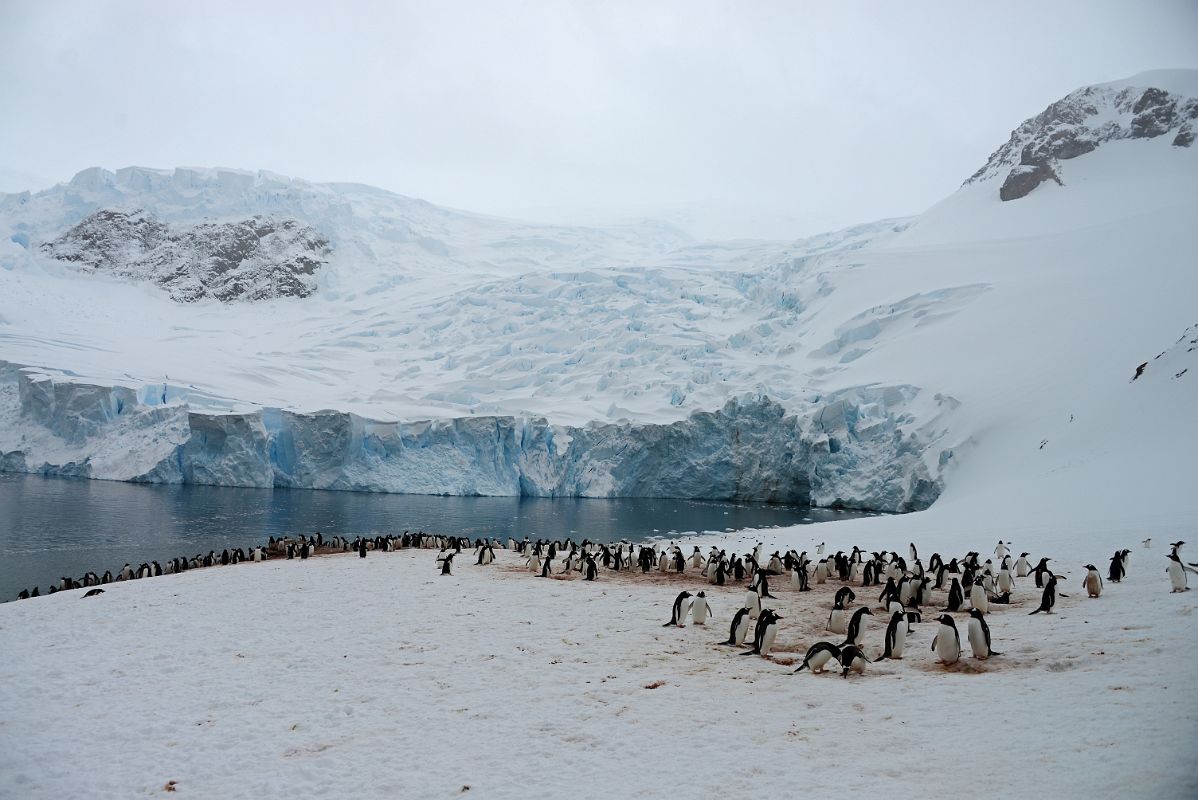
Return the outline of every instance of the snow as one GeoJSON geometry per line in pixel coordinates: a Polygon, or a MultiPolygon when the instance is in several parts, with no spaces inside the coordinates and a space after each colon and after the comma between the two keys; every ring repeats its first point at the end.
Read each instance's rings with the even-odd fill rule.
{"type": "MultiPolygon", "coordinates": [[[[79,792],[102,798],[158,795],[171,780],[181,796],[237,798],[293,794],[317,797],[449,796],[464,792],[481,797],[724,795],[792,783],[815,795],[888,791],[951,765],[965,769],[971,785],[1000,786],[1013,795],[1190,797],[1198,788],[1191,761],[1198,721],[1191,625],[1198,595],[1169,593],[1164,543],[1190,507],[1110,517],[1083,514],[1066,527],[1035,517],[991,521],[945,513],[937,506],[921,514],[781,529],[764,534],[767,551],[828,541],[830,553],[851,545],[900,550],[913,539],[923,555],[991,551],[1000,535],[1016,549],[1052,556],[1063,577],[1057,614],[1028,616],[1040,597],[1030,578],[1017,579],[1014,605],[990,607],[995,657],[973,661],[963,633],[963,661],[950,669],[936,665],[930,646],[936,622],[915,624],[902,660],[870,664],[862,677],[791,675],[807,646],[832,636],[821,632],[837,581],[800,595],[779,579],[770,584],[783,620],[772,659],[745,658],[720,645],[743,586],[713,587],[694,577],[602,574],[597,582],[533,578],[502,550],[496,566],[476,567],[466,551],[449,578],[436,575],[433,550],[413,550],[221,567],[109,586],[104,596],[80,601],[80,590],[0,606],[0,729],[0,784],[31,800],[79,792]],[[1091,601],[1079,587],[1087,561],[1102,565],[1118,546],[1132,549],[1128,577],[1091,601]],[[681,588],[707,591],[716,616],[706,627],[661,628],[681,588]],[[1152,551],[1138,545],[1147,534],[1155,535],[1152,551]]],[[[867,617],[864,648],[872,658],[881,651],[883,624],[867,617]]],[[[754,541],[731,535],[724,541],[743,553],[754,541]]]]}

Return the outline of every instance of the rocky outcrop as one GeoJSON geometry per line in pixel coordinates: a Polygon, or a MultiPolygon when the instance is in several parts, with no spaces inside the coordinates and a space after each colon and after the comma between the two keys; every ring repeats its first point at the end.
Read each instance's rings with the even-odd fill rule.
{"type": "Polygon", "coordinates": [[[205,223],[189,226],[170,226],[144,210],[128,211],[104,209],[95,212],[55,239],[41,245],[42,252],[85,271],[153,282],[168,291],[173,299],[186,303],[209,298],[223,302],[263,300],[284,297],[307,297],[316,290],[315,274],[330,253],[328,239],[313,229],[293,219],[258,216],[234,222],[205,223]]]}
{"type": "Polygon", "coordinates": [[[1000,189],[1000,198],[1005,201],[1022,198],[1047,180],[1062,184],[1060,162],[1083,156],[1107,142],[1123,139],[1151,139],[1175,133],[1171,143],[1177,147],[1188,147],[1194,142],[1193,121],[1198,118],[1198,99],[1175,94],[1160,88],[1113,84],[1083,88],[1050,105],[1040,114],[1027,120],[1014,130],[1008,142],[992,154],[987,163],[966,181],[966,185],[1006,174],[1000,189]]]}

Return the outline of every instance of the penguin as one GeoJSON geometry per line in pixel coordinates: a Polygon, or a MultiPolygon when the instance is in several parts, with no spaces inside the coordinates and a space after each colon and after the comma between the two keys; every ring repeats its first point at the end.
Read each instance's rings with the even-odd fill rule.
{"type": "Polygon", "coordinates": [[[1027,559],[1028,553],[1024,552],[1015,563],[1016,573],[1016,577],[1026,577],[1030,571],[1030,565],[1027,559]]]}
{"type": "MultiPolygon", "coordinates": [[[[548,554],[541,564],[541,569],[539,577],[551,577],[552,557],[548,554]]],[[[553,553],[555,548],[550,547],[550,552],[553,553]]]]}
{"type": "Polygon", "coordinates": [[[886,630],[884,652],[876,661],[880,661],[889,658],[901,660],[908,628],[906,614],[900,611],[895,611],[892,615],[886,630]]]}
{"type": "Polygon", "coordinates": [[[952,612],[959,611],[964,603],[964,597],[960,582],[957,578],[953,578],[949,591],[947,611],[952,612]]]}
{"type": "Polygon", "coordinates": [[[1096,598],[1100,596],[1103,588],[1103,583],[1100,575],[1096,567],[1089,563],[1086,567],[1088,571],[1082,583],[1090,598],[1096,598]]]}
{"type": "Polygon", "coordinates": [[[764,609],[757,621],[753,648],[741,655],[759,655],[767,658],[776,638],[777,630],[777,621],[783,618],[770,609],[764,609]]]}
{"type": "Polygon", "coordinates": [[[367,546],[365,538],[360,538],[359,540],[358,553],[360,558],[364,559],[367,555],[367,546]]]}
{"type": "Polygon", "coordinates": [[[867,561],[863,567],[862,576],[862,586],[868,586],[873,585],[876,579],[876,573],[874,561],[867,561]]]}
{"type": "Polygon", "coordinates": [[[844,635],[847,631],[847,619],[848,615],[844,604],[855,599],[854,593],[847,587],[842,587],[835,596],[833,608],[829,615],[826,630],[838,634],[844,635]]]}
{"type": "Polygon", "coordinates": [[[1120,550],[1115,552],[1110,561],[1108,576],[1109,581],[1117,583],[1121,581],[1126,572],[1125,562],[1129,550],[1120,550]]]}
{"type": "Polygon", "coordinates": [[[867,607],[862,607],[855,611],[850,621],[847,629],[845,645],[851,644],[859,646],[863,643],[863,616],[868,615],[872,616],[873,612],[867,607]]]}
{"type": "Polygon", "coordinates": [[[721,644],[732,646],[738,646],[743,645],[747,632],[750,620],[748,608],[742,608],[736,612],[731,623],[729,639],[721,644]]]}
{"type": "Polygon", "coordinates": [[[1056,586],[1056,577],[1051,574],[1045,584],[1040,607],[1028,614],[1032,615],[1042,612],[1051,614],[1055,605],[1057,597],[1056,586]]]}
{"type": "Polygon", "coordinates": [[[529,559],[528,566],[531,573],[540,573],[542,568],[540,556],[537,553],[533,552],[529,559]]]}
{"type": "Polygon", "coordinates": [[[991,632],[983,614],[979,609],[975,608],[970,611],[970,618],[967,622],[967,635],[974,658],[984,660],[991,656],[1002,655],[991,649],[991,632]]]}
{"type": "Polygon", "coordinates": [[[1014,581],[1009,568],[1004,565],[1000,570],[996,582],[996,589],[997,593],[1008,593],[1014,589],[1014,581]]]}
{"type": "Polygon", "coordinates": [[[822,542],[817,545],[816,551],[817,555],[823,555],[825,551],[825,544],[826,543],[822,542]]]}
{"type": "Polygon", "coordinates": [[[593,555],[588,554],[585,558],[586,563],[584,580],[591,581],[597,580],[598,568],[595,559],[593,555]]]}
{"type": "Polygon", "coordinates": [[[819,584],[824,584],[829,574],[828,566],[826,561],[821,560],[816,563],[815,573],[816,583],[819,584]]]}
{"type": "Polygon", "coordinates": [[[750,618],[754,620],[758,619],[762,611],[760,597],[755,590],[751,589],[747,591],[744,605],[749,611],[750,618]]]}
{"type": "Polygon", "coordinates": [[[1175,551],[1168,556],[1170,563],[1167,569],[1167,573],[1170,579],[1173,593],[1181,592],[1189,590],[1187,572],[1194,572],[1198,575],[1198,571],[1188,567],[1183,563],[1175,551]]]}
{"type": "Polygon", "coordinates": [[[959,660],[961,648],[959,635],[952,617],[943,613],[938,619],[940,626],[932,644],[932,649],[943,664],[948,665],[955,663],[959,660]]]}
{"type": "Polygon", "coordinates": [[[1044,556],[1039,562],[1033,570],[1036,586],[1038,588],[1043,588],[1043,577],[1045,573],[1052,574],[1047,564],[1050,558],[1044,556]]]}
{"type": "Polygon", "coordinates": [[[775,596],[769,593],[769,590],[766,570],[758,569],[754,578],[754,587],[758,593],[763,598],[768,598],[775,599],[775,596]]]}
{"type": "Polygon", "coordinates": [[[1142,541],[1142,546],[1146,549],[1151,549],[1151,543],[1152,539],[1149,537],[1142,541]]]}
{"type": "Polygon", "coordinates": [[[977,578],[971,590],[970,599],[970,603],[972,608],[980,610],[983,614],[988,613],[988,596],[984,586],[984,578],[977,578]]]}
{"type": "Polygon", "coordinates": [[[842,667],[842,677],[847,678],[849,672],[852,671],[859,674],[863,674],[867,660],[861,650],[855,645],[849,644],[841,649],[840,660],[842,667]]]}
{"type": "Polygon", "coordinates": [[[684,590],[676,598],[672,606],[672,615],[671,620],[663,625],[663,627],[675,626],[680,627],[685,627],[685,619],[689,608],[683,609],[683,602],[692,596],[689,592],[684,590]]]}
{"type": "Polygon", "coordinates": [[[96,596],[105,592],[105,590],[101,588],[94,588],[85,593],[82,597],[87,598],[96,596]]]}
{"type": "Polygon", "coordinates": [[[692,620],[695,625],[705,625],[706,620],[710,612],[710,607],[704,591],[698,591],[691,605],[692,620]]]}
{"type": "Polygon", "coordinates": [[[819,642],[808,649],[801,665],[791,674],[796,674],[804,669],[809,669],[814,675],[822,672],[825,665],[831,661],[835,660],[839,662],[841,654],[841,647],[829,642],[819,642]]]}
{"type": "Polygon", "coordinates": [[[999,541],[994,551],[996,557],[1001,561],[1006,555],[1008,551],[1007,547],[1001,539],[999,541]]]}
{"type": "Polygon", "coordinates": [[[451,552],[446,555],[441,564],[441,575],[452,575],[451,567],[453,559],[457,552],[451,552]]]}

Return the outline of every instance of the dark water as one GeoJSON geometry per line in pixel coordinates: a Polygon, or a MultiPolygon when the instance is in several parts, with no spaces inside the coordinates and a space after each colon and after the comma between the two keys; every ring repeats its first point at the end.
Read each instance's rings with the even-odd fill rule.
{"type": "Polygon", "coordinates": [[[79,578],[88,570],[116,572],[124,563],[140,563],[265,542],[271,536],[310,534],[321,530],[326,536],[398,533],[408,529],[475,537],[586,538],[599,541],[634,540],[675,532],[736,530],[844,519],[852,514],[799,507],[689,500],[617,499],[472,498],[345,492],[188,486],[154,486],[0,473],[0,601],[13,599],[21,589],[39,585],[43,593],[64,574],[79,578]]]}

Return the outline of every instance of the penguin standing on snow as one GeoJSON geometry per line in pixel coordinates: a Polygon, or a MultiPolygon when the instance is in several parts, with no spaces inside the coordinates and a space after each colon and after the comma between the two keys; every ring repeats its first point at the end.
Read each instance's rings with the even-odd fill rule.
{"type": "Polygon", "coordinates": [[[872,616],[873,612],[867,607],[863,607],[858,609],[852,616],[847,629],[845,645],[851,644],[859,646],[863,643],[863,616],[868,615],[872,616]]]}
{"type": "Polygon", "coordinates": [[[593,555],[587,554],[585,557],[585,573],[584,580],[592,581],[596,580],[598,572],[597,564],[593,555]]]}
{"type": "Polygon", "coordinates": [[[989,627],[980,609],[975,608],[970,611],[970,618],[967,623],[967,635],[974,658],[984,660],[993,655],[1002,655],[991,649],[991,636],[989,627]]]}
{"type": "Polygon", "coordinates": [[[783,618],[770,609],[764,609],[757,621],[753,648],[741,655],[759,655],[763,657],[767,657],[775,641],[777,632],[777,621],[783,618]]]}
{"type": "Polygon", "coordinates": [[[1100,575],[1096,567],[1089,563],[1086,567],[1088,571],[1082,582],[1090,598],[1095,598],[1099,597],[1103,589],[1103,583],[1100,575]]]}
{"type": "Polygon", "coordinates": [[[1040,559],[1033,571],[1037,588],[1042,588],[1044,584],[1044,574],[1053,575],[1047,563],[1051,558],[1045,557],[1040,559]]]}
{"type": "Polygon", "coordinates": [[[1142,541],[1142,546],[1146,549],[1151,549],[1151,543],[1152,539],[1149,537],[1142,541]]]}
{"type": "MultiPolygon", "coordinates": [[[[549,577],[551,574],[552,556],[547,556],[542,562],[539,577],[549,577]]],[[[551,552],[554,548],[550,548],[551,552]]]]}
{"type": "Polygon", "coordinates": [[[676,598],[672,606],[672,613],[671,620],[663,625],[663,627],[675,626],[680,627],[685,627],[685,619],[689,608],[683,608],[683,603],[692,596],[689,592],[684,590],[676,598]]]}
{"type": "Polygon", "coordinates": [[[741,608],[734,616],[731,623],[729,639],[721,644],[731,646],[740,646],[744,643],[750,621],[749,612],[749,608],[741,608]]]}
{"type": "Polygon", "coordinates": [[[754,620],[758,619],[762,611],[761,600],[760,596],[755,590],[751,589],[747,591],[744,605],[749,611],[750,618],[754,620]]]}
{"type": "Polygon", "coordinates": [[[457,552],[449,552],[442,561],[440,575],[452,575],[451,568],[453,559],[457,552]]]}
{"type": "Polygon", "coordinates": [[[842,667],[842,677],[847,678],[849,672],[852,671],[858,674],[863,674],[867,660],[861,650],[855,645],[849,644],[841,649],[840,660],[842,667]]]}
{"type": "Polygon", "coordinates": [[[964,597],[961,585],[957,578],[953,578],[950,588],[948,598],[948,604],[945,610],[951,612],[955,612],[960,610],[964,602],[964,597]]]}
{"type": "Polygon", "coordinates": [[[365,537],[360,537],[358,544],[358,553],[360,558],[366,558],[367,552],[367,545],[365,537]]]}
{"type": "Polygon", "coordinates": [[[1056,577],[1050,573],[1049,577],[1045,584],[1040,607],[1028,614],[1032,615],[1043,612],[1051,614],[1056,603],[1057,595],[1056,587],[1057,581],[1056,577]]]}
{"type": "Polygon", "coordinates": [[[959,635],[952,617],[943,613],[938,619],[940,627],[933,640],[932,649],[943,664],[948,665],[955,663],[959,660],[961,648],[959,635]]]}
{"type": "Polygon", "coordinates": [[[706,620],[710,613],[710,606],[704,591],[699,591],[692,602],[691,607],[692,618],[695,625],[705,625],[706,620]]]}
{"type": "Polygon", "coordinates": [[[1028,553],[1024,552],[1015,563],[1016,577],[1026,577],[1030,571],[1030,564],[1027,559],[1028,553]]]}
{"type": "Polygon", "coordinates": [[[829,642],[819,642],[808,649],[801,665],[792,674],[796,674],[804,669],[809,669],[814,675],[822,672],[825,665],[834,660],[839,661],[842,648],[829,642]]]}
{"type": "Polygon", "coordinates": [[[892,615],[886,630],[884,652],[876,661],[880,661],[884,659],[901,659],[908,628],[905,612],[895,611],[892,615]]]}
{"type": "Polygon", "coordinates": [[[988,613],[988,596],[984,586],[985,580],[980,577],[975,579],[974,585],[971,589],[970,602],[972,608],[980,610],[983,614],[988,613]]]}
{"type": "Polygon", "coordinates": [[[826,628],[830,632],[842,635],[846,633],[848,613],[845,607],[845,603],[854,600],[855,596],[848,587],[844,587],[835,595],[834,606],[829,616],[826,628]]]}
{"type": "Polygon", "coordinates": [[[1126,560],[1129,550],[1117,550],[1110,560],[1108,575],[1109,580],[1116,583],[1120,582],[1126,573],[1126,560]]]}
{"type": "Polygon", "coordinates": [[[1181,592],[1189,590],[1187,572],[1194,572],[1198,575],[1198,570],[1194,570],[1183,563],[1175,551],[1169,555],[1170,563],[1167,572],[1171,582],[1172,592],[1181,592]]]}
{"type": "Polygon", "coordinates": [[[769,593],[769,590],[766,570],[758,568],[754,578],[753,587],[762,598],[769,598],[773,599],[776,597],[769,593]]]}

